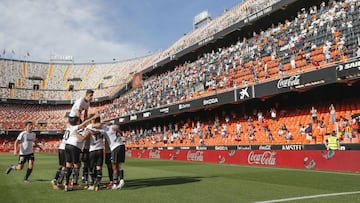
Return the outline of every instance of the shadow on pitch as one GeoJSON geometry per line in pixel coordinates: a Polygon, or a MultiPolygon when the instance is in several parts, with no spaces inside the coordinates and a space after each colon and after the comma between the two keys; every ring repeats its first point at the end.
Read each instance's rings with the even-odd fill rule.
{"type": "Polygon", "coordinates": [[[33,179],[30,181],[35,182],[49,182],[49,184],[51,180],[47,179],[33,179]]]}
{"type": "Polygon", "coordinates": [[[176,177],[160,177],[156,178],[138,179],[126,180],[126,189],[137,189],[147,187],[155,186],[159,186],[174,185],[190,183],[197,182],[201,181],[202,177],[191,177],[180,176],[176,177]]]}

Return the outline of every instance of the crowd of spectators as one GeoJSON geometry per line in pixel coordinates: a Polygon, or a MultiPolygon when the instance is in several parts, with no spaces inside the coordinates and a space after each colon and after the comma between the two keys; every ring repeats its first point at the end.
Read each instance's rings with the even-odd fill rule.
{"type": "Polygon", "coordinates": [[[335,133],[342,142],[347,143],[359,143],[359,118],[353,117],[352,115],[360,112],[360,106],[353,104],[354,100],[345,100],[347,101],[334,104],[330,104],[330,110],[328,110],[327,103],[318,103],[314,106],[308,105],[301,109],[297,109],[293,107],[277,107],[280,114],[276,119],[271,119],[271,113],[275,108],[260,108],[250,111],[222,110],[218,111],[211,115],[203,116],[199,116],[165,122],[148,127],[141,126],[135,127],[126,127],[125,132],[127,139],[127,146],[131,147],[156,146],[177,146],[186,145],[195,146],[218,145],[225,144],[229,145],[246,144],[279,144],[290,143],[294,144],[319,143],[323,143],[330,134],[335,133]],[[320,110],[316,113],[320,116],[318,120],[313,120],[313,116],[310,112],[312,108],[320,110]],[[337,108],[335,121],[332,120],[333,109],[337,108]]]}
{"type": "MultiPolygon", "coordinates": [[[[357,39],[360,31],[360,24],[358,20],[360,3],[355,0],[346,0],[344,1],[329,1],[329,6],[323,3],[319,6],[301,9],[294,18],[274,25],[265,30],[253,33],[252,37],[239,39],[236,43],[227,47],[220,47],[210,53],[205,53],[195,61],[189,61],[176,67],[172,70],[146,79],[141,88],[133,89],[115,100],[100,111],[103,119],[115,118],[158,107],[188,100],[204,95],[226,90],[230,88],[241,87],[260,82],[264,80],[284,76],[293,71],[299,72],[306,67],[315,68],[350,57],[360,56],[357,39]]],[[[0,60],[0,65],[5,68],[0,69],[0,75],[11,75],[16,86],[22,86],[28,88],[11,90],[6,88],[0,88],[0,96],[14,94],[13,98],[28,99],[56,99],[77,98],[81,91],[66,91],[65,95],[55,91],[32,91],[32,84],[26,78],[27,69],[34,70],[40,77],[49,78],[42,86],[52,88],[66,89],[71,82],[66,80],[67,76],[74,78],[80,75],[85,79],[77,83],[75,88],[83,87],[92,89],[103,81],[106,87],[119,85],[119,78],[126,82],[129,78],[123,76],[129,76],[131,72],[138,71],[138,66],[146,67],[147,63],[154,63],[151,56],[136,60],[98,65],[80,64],[60,65],[38,64],[29,62],[24,67],[23,62],[0,60]],[[104,81],[107,74],[113,76],[108,81],[104,81]],[[44,68],[49,71],[45,73],[44,68]]],[[[271,1],[267,4],[263,4],[259,1],[249,0],[229,11],[205,27],[185,36],[187,40],[174,44],[166,55],[176,52],[212,34],[210,27],[216,27],[215,32],[235,23],[243,17],[264,8],[270,4],[276,3],[277,0],[271,1]]],[[[95,91],[95,96],[107,95],[112,92],[107,90],[95,91]]],[[[218,129],[221,134],[230,131],[225,125],[218,129]]],[[[272,111],[272,120],[276,120],[276,111],[272,111]]],[[[2,117],[8,120],[13,119],[10,114],[2,117]]],[[[250,126],[248,129],[250,136],[255,130],[250,126]]],[[[275,135],[268,133],[268,139],[272,139],[275,135]]],[[[7,82],[1,86],[7,86],[7,82]]],[[[248,140],[256,139],[253,137],[248,140]]],[[[262,126],[266,126],[266,122],[262,126]]]]}
{"type": "MultiPolygon", "coordinates": [[[[299,11],[293,20],[287,20],[258,33],[254,32],[251,38],[244,38],[229,47],[221,47],[209,53],[205,53],[195,61],[185,63],[176,67],[173,71],[169,71],[160,75],[156,75],[144,81],[142,88],[134,89],[117,99],[103,111],[104,118],[120,117],[149,109],[187,100],[203,95],[203,92],[221,91],[229,88],[246,86],[250,84],[259,83],[261,80],[288,75],[290,71],[303,72],[302,68],[318,68],[333,62],[356,56],[357,43],[354,37],[357,34],[353,32],[354,25],[351,20],[359,14],[358,9],[360,5],[357,1],[347,0],[349,1],[330,1],[329,5],[321,4],[319,8],[315,6],[299,11]],[[351,29],[343,24],[347,25],[352,24],[351,29]],[[242,76],[236,79],[234,75],[242,76]]],[[[356,22],[356,28],[360,30],[360,23],[356,22]]]]}
{"type": "Polygon", "coordinates": [[[10,104],[0,103],[0,120],[1,128],[5,130],[17,130],[24,129],[25,121],[35,121],[34,126],[34,130],[55,130],[64,129],[67,123],[66,114],[70,107],[64,106],[59,105],[55,106],[45,105],[39,105],[17,104],[10,104]]]}
{"type": "Polygon", "coordinates": [[[281,0],[244,0],[239,4],[229,10],[225,10],[223,14],[213,19],[205,25],[186,34],[178,39],[175,43],[165,50],[160,52],[153,57],[144,67],[149,67],[157,62],[162,60],[179,52],[211,36],[220,31],[225,29],[238,22],[253,14],[273,5],[281,0]]]}
{"type": "Polygon", "coordinates": [[[97,98],[111,95],[123,87],[131,78],[130,73],[135,71],[135,64],[141,63],[147,57],[132,60],[100,64],[94,63],[85,64],[47,63],[23,61],[0,59],[0,74],[8,77],[0,82],[0,98],[35,100],[69,100],[80,97],[88,89],[98,89],[93,97],[97,98]],[[38,90],[33,87],[38,85],[38,90]],[[11,89],[9,84],[13,85],[11,89]],[[71,86],[73,89],[69,90],[71,86]]]}
{"type": "MultiPolygon", "coordinates": [[[[287,75],[291,70],[301,70],[306,67],[321,65],[346,58],[360,55],[360,49],[358,45],[359,29],[359,21],[355,19],[359,13],[359,2],[352,0],[330,1],[328,6],[323,3],[319,6],[301,9],[294,18],[270,27],[264,31],[254,32],[252,37],[239,39],[237,43],[227,47],[221,47],[209,53],[204,53],[198,60],[179,65],[173,71],[154,76],[145,81],[143,88],[130,91],[127,95],[116,100],[106,113],[113,116],[121,116],[146,109],[194,98],[201,95],[208,90],[219,90],[261,82],[261,80],[287,75]],[[146,98],[143,103],[134,102],[139,98],[146,98]],[[117,106],[121,106],[117,112],[112,112],[117,106]]],[[[156,54],[132,60],[103,64],[54,64],[16,61],[12,60],[0,60],[0,65],[5,68],[0,69],[0,74],[10,76],[9,80],[1,82],[0,96],[4,98],[45,100],[50,99],[65,100],[78,97],[87,89],[100,89],[95,92],[94,98],[113,94],[131,80],[131,74],[138,72],[156,62],[156,54]],[[27,79],[34,76],[45,79],[41,81],[27,79]],[[9,82],[14,83],[16,88],[12,89],[7,88],[9,82]],[[40,85],[40,91],[33,90],[33,84],[40,85]],[[66,91],[72,85],[76,91],[66,91]],[[78,82],[76,78],[82,79],[78,82]]],[[[233,24],[254,13],[278,2],[280,0],[264,1],[247,0],[214,19],[206,25],[182,37],[161,55],[171,55],[233,24]]]]}

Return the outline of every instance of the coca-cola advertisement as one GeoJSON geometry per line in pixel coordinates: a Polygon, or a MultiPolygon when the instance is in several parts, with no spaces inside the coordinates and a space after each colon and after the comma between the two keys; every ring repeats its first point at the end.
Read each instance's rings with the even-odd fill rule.
{"type": "Polygon", "coordinates": [[[300,75],[296,75],[286,78],[282,78],[278,80],[277,87],[278,89],[292,87],[300,84],[300,75]]]}
{"type": "Polygon", "coordinates": [[[189,150],[187,153],[187,160],[190,161],[194,161],[203,162],[204,160],[204,151],[196,151],[194,152],[189,150]]]}
{"type": "Polygon", "coordinates": [[[276,164],[276,153],[278,152],[273,151],[269,151],[259,152],[251,151],[248,155],[248,164],[253,165],[253,164],[258,165],[266,165],[275,166],[276,164]]]}
{"type": "Polygon", "coordinates": [[[161,158],[160,153],[161,155],[161,151],[159,150],[150,150],[149,153],[149,158],[156,159],[160,159],[161,158]]]}
{"type": "Polygon", "coordinates": [[[360,155],[360,150],[340,150],[336,151],[320,150],[218,150],[192,150],[188,149],[166,150],[141,150],[133,149],[130,153],[126,153],[128,157],[147,158],[153,159],[174,160],[196,162],[209,162],[221,164],[236,164],[258,166],[287,167],[285,168],[297,168],[309,170],[332,170],[339,171],[360,172],[360,163],[359,159],[360,155]]]}

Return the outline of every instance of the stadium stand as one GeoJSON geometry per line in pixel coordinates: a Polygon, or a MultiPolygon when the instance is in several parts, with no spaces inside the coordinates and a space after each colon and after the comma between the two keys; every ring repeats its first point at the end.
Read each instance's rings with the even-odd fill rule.
{"type": "MultiPolygon", "coordinates": [[[[217,93],[235,86],[246,86],[277,78],[326,67],[331,63],[343,61],[354,54],[356,43],[356,35],[351,33],[347,28],[338,29],[343,15],[356,16],[358,11],[351,12],[351,8],[341,9],[341,2],[334,2],[332,6],[323,7],[321,14],[315,7],[311,7],[309,11],[301,10],[293,21],[288,20],[284,23],[261,32],[260,34],[254,32],[252,38],[242,40],[226,48],[219,48],[203,55],[199,60],[175,67],[174,71],[167,72],[144,81],[143,89],[136,89],[129,92],[120,99],[114,101],[113,107],[109,107],[110,112],[115,107],[123,109],[115,113],[116,117],[127,115],[153,108],[195,98],[201,96],[217,93]],[[335,12],[334,8],[338,8],[341,12],[335,12]],[[195,89],[201,89],[197,93],[195,89]],[[143,101],[138,98],[145,98],[143,101]],[[139,103],[134,103],[135,99],[139,103]],[[330,59],[326,60],[327,55],[330,59]]],[[[358,22],[355,27],[360,30],[360,26],[358,22]]],[[[107,112],[105,115],[114,115],[107,112]]],[[[108,119],[113,117],[105,117],[108,119]]]]}
{"type": "MultiPolygon", "coordinates": [[[[92,111],[99,111],[103,120],[112,120],[150,110],[225,92],[238,88],[243,88],[299,74],[323,70],[356,57],[360,39],[359,2],[350,0],[342,1],[328,1],[300,9],[294,17],[279,21],[277,25],[272,25],[256,31],[252,30],[250,36],[244,34],[233,43],[202,52],[196,59],[174,64],[169,63],[164,71],[144,77],[141,89],[128,87],[134,74],[141,72],[167,57],[171,56],[233,25],[249,16],[282,1],[278,0],[266,1],[247,0],[226,12],[206,25],[183,36],[165,51],[139,58],[121,62],[80,64],[68,63],[48,63],[0,59],[0,74],[10,76],[5,80],[0,81],[0,97],[6,99],[39,100],[73,100],[82,96],[87,89],[95,89],[95,100],[104,96],[112,101],[93,105],[92,111]],[[120,89],[126,92],[119,96],[120,89]]],[[[143,124],[129,124],[124,129],[130,147],[159,146],[197,146],[201,143],[207,145],[268,144],[292,143],[297,144],[312,143],[323,143],[327,136],[334,131],[338,133],[344,143],[360,143],[354,120],[351,116],[360,112],[359,98],[347,95],[343,99],[331,97],[331,101],[322,102],[318,100],[312,100],[308,103],[296,103],[292,105],[276,106],[277,101],[285,102],[285,99],[272,100],[265,105],[258,101],[252,103],[240,104],[210,109],[214,113],[198,112],[175,116],[166,121],[156,120],[143,124]],[[335,107],[338,121],[330,122],[329,107],[333,103],[335,107]],[[317,109],[319,122],[314,124],[311,119],[310,110],[313,105],[317,109]],[[351,128],[351,136],[344,134],[351,128]],[[272,120],[271,111],[277,117],[272,120]],[[235,111],[231,108],[242,108],[235,111]]],[[[4,130],[22,129],[24,120],[37,120],[36,130],[62,130],[66,124],[65,114],[69,109],[69,105],[1,104],[0,123],[4,130]]],[[[43,143],[50,149],[57,145],[57,140],[47,140],[43,143]]],[[[11,146],[11,141],[2,139],[2,147],[11,146]]]]}

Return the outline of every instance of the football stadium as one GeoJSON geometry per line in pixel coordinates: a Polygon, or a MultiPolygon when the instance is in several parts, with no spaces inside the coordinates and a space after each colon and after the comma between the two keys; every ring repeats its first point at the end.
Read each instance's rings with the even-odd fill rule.
{"type": "Polygon", "coordinates": [[[212,19],[206,10],[193,17],[194,29],[163,50],[143,56],[119,61],[76,63],[71,56],[55,56],[48,61],[36,61],[11,58],[1,55],[0,60],[0,161],[0,198],[2,202],[116,202],[356,202],[360,202],[360,21],[360,0],[331,0],[319,1],[289,0],[245,0],[212,19]],[[60,150],[64,152],[62,164],[60,150]]]}

